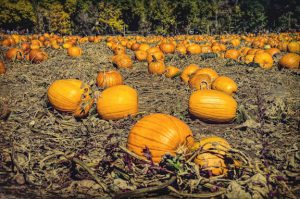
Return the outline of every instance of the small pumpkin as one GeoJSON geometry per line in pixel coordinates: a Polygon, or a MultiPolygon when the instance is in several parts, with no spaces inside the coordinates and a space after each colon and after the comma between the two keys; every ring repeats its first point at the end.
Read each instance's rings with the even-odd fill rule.
{"type": "Polygon", "coordinates": [[[3,61],[0,61],[0,74],[5,74],[6,73],[6,69],[5,65],[3,61]]]}
{"type": "Polygon", "coordinates": [[[298,42],[292,41],[294,42],[290,42],[287,47],[289,52],[294,53],[299,53],[300,51],[300,43],[298,42]]]}
{"type": "Polygon", "coordinates": [[[156,74],[160,75],[164,73],[165,71],[165,65],[163,61],[152,61],[154,62],[150,62],[148,65],[148,72],[151,74],[156,74]]]}
{"type": "Polygon", "coordinates": [[[102,71],[98,73],[96,81],[98,86],[102,88],[106,88],[118,85],[122,85],[123,83],[123,78],[120,72],[112,70],[113,71],[102,71]]]}
{"type": "Polygon", "coordinates": [[[71,46],[73,47],[69,47],[67,50],[68,55],[72,57],[80,57],[82,54],[82,49],[80,47],[76,46],[71,46]]]}
{"type": "Polygon", "coordinates": [[[194,64],[192,64],[188,65],[188,66],[184,68],[183,72],[181,74],[181,78],[185,83],[189,83],[188,82],[190,78],[200,67],[198,65],[194,64]]]}
{"type": "Polygon", "coordinates": [[[118,54],[120,55],[115,55],[113,58],[113,63],[119,68],[131,68],[133,67],[133,63],[130,57],[126,54],[118,54]]]}
{"type": "Polygon", "coordinates": [[[33,62],[34,63],[40,63],[48,59],[48,57],[47,53],[39,49],[34,49],[36,50],[31,50],[29,54],[29,60],[33,62]]]}
{"type": "Polygon", "coordinates": [[[189,85],[191,89],[201,90],[210,89],[211,89],[211,77],[207,74],[196,74],[192,76],[189,81],[189,85]]]}
{"type": "Polygon", "coordinates": [[[159,44],[161,45],[159,46],[162,52],[166,54],[173,54],[175,50],[175,45],[171,43],[161,43],[163,44],[159,44]]]}
{"type": "Polygon", "coordinates": [[[205,74],[209,75],[211,79],[211,83],[212,82],[219,76],[217,72],[211,68],[200,68],[202,69],[198,69],[194,74],[194,75],[205,74]]]}
{"type": "Polygon", "coordinates": [[[188,46],[187,49],[187,53],[192,55],[195,54],[199,54],[203,51],[201,51],[202,49],[200,45],[198,44],[192,44],[188,46]]]}
{"type": "MultiPolygon", "coordinates": [[[[231,148],[230,144],[223,138],[215,136],[210,136],[212,137],[208,137],[201,139],[200,140],[200,141],[195,143],[192,149],[193,150],[200,150],[200,154],[193,161],[199,165],[201,170],[207,171],[216,176],[219,175],[225,174],[225,176],[228,172],[228,169],[229,163],[225,161],[225,157],[227,153],[231,148]]],[[[232,166],[237,167],[240,165],[240,161],[234,160],[231,162],[232,166]]]]}
{"type": "Polygon", "coordinates": [[[230,122],[235,119],[236,115],[237,107],[237,103],[234,99],[234,98],[223,92],[214,90],[199,90],[192,93],[189,100],[189,112],[193,115],[205,121],[219,123],[223,123],[230,122]]]}
{"type": "Polygon", "coordinates": [[[272,57],[269,53],[263,52],[259,52],[261,53],[256,53],[254,57],[254,60],[253,61],[258,64],[259,64],[260,67],[264,69],[268,69],[272,68],[273,64],[273,62],[274,62],[272,57]]]}
{"type": "Polygon", "coordinates": [[[279,61],[279,63],[282,67],[290,69],[297,69],[299,68],[300,56],[300,55],[299,55],[295,53],[288,53],[284,55],[279,61]]]}
{"type": "Polygon", "coordinates": [[[163,61],[165,57],[164,53],[163,52],[159,50],[160,51],[151,52],[153,53],[148,53],[147,58],[147,62],[149,63],[156,60],[159,61],[163,61]]]}
{"type": "Polygon", "coordinates": [[[227,50],[225,54],[225,58],[233,59],[234,60],[238,60],[239,56],[240,56],[240,52],[239,51],[234,49],[229,49],[231,50],[227,50]]]}
{"type": "Polygon", "coordinates": [[[238,87],[236,83],[230,78],[225,76],[221,76],[216,79],[215,80],[212,84],[212,89],[224,92],[230,95],[233,93],[237,92],[238,87]]]}
{"type": "Polygon", "coordinates": [[[48,99],[52,106],[56,109],[62,112],[72,113],[76,117],[83,117],[87,115],[93,104],[93,100],[91,96],[90,97],[91,92],[90,87],[86,84],[79,80],[75,79],[60,79],[62,80],[57,80],[52,83],[49,88],[47,93],[48,99]]]}
{"type": "Polygon", "coordinates": [[[167,78],[172,78],[177,76],[181,74],[181,73],[180,69],[174,66],[168,66],[167,68],[166,66],[165,75],[167,78]]]}
{"type": "Polygon", "coordinates": [[[10,61],[18,59],[16,60],[22,60],[23,58],[24,53],[22,49],[14,48],[10,48],[6,53],[5,58],[6,56],[6,59],[10,61]]]}
{"type": "Polygon", "coordinates": [[[175,50],[178,54],[182,55],[186,55],[187,54],[187,50],[185,46],[183,45],[177,45],[176,49],[175,50]]]}
{"type": "Polygon", "coordinates": [[[102,118],[106,120],[115,120],[124,118],[130,115],[134,115],[137,114],[138,110],[138,98],[137,91],[129,86],[125,85],[118,85],[116,86],[110,87],[104,90],[98,98],[97,105],[97,111],[98,113],[101,117],[102,118]]]}
{"type": "Polygon", "coordinates": [[[135,58],[139,61],[145,61],[147,59],[147,55],[148,55],[146,51],[138,50],[136,51],[135,52],[135,58]]]}
{"type": "Polygon", "coordinates": [[[156,163],[160,162],[162,158],[165,154],[169,154],[173,155],[187,151],[194,145],[194,141],[192,133],[190,129],[187,124],[180,120],[175,117],[166,114],[156,113],[144,117],[135,124],[129,133],[127,144],[127,148],[131,151],[143,158],[146,159],[143,150],[147,147],[151,153],[152,159],[156,163]]]}

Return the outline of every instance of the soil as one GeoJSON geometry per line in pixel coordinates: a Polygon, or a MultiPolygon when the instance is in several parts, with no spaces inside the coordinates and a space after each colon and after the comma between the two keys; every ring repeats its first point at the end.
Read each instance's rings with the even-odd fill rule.
{"type": "MultiPolygon", "coordinates": [[[[50,59],[39,64],[33,64],[26,62],[6,62],[7,73],[0,76],[0,113],[4,106],[11,111],[0,122],[0,198],[4,198],[67,197],[111,197],[116,193],[161,185],[170,179],[169,175],[161,171],[153,172],[153,165],[136,160],[118,146],[125,146],[130,129],[142,117],[151,113],[166,113],[181,119],[189,125],[196,139],[214,135],[227,139],[234,148],[246,155],[253,164],[260,161],[260,169],[251,169],[251,174],[223,178],[226,198],[234,198],[228,187],[234,190],[235,196],[254,197],[258,194],[260,198],[273,197],[295,198],[300,196],[299,189],[299,169],[300,89],[300,71],[280,69],[276,66],[280,57],[275,58],[275,66],[270,70],[244,65],[219,58],[204,59],[197,55],[180,57],[176,55],[167,55],[166,65],[173,65],[182,68],[192,63],[215,69],[221,75],[229,76],[238,83],[238,91],[234,96],[239,105],[239,114],[236,120],[229,124],[211,124],[192,117],[188,111],[188,100],[192,90],[177,77],[173,79],[152,75],[147,72],[147,63],[135,61],[133,69],[120,69],[126,84],[138,90],[139,100],[139,114],[134,117],[113,121],[105,121],[98,116],[95,105],[91,110],[89,116],[83,119],[75,119],[70,115],[61,113],[53,109],[47,99],[47,90],[50,84],[57,79],[76,78],[89,83],[94,91],[100,90],[95,84],[97,71],[115,69],[110,60],[112,53],[103,42],[98,44],[90,43],[81,45],[84,53],[80,58],[69,58],[65,50],[47,50],[50,59]],[[267,179],[266,185],[260,185],[259,189],[254,187],[255,183],[250,180],[243,184],[234,184],[244,179],[255,179],[252,177],[267,179]],[[92,170],[93,175],[77,163],[76,158],[92,170]],[[136,163],[132,168],[126,164],[126,158],[136,163]],[[276,174],[276,182],[268,180],[271,174],[276,174]]],[[[158,187],[158,191],[146,191],[139,195],[132,191],[132,196],[170,198],[184,196],[165,188],[158,187]]],[[[213,190],[200,187],[179,185],[179,179],[188,182],[193,182],[184,176],[169,184],[185,193],[197,194],[205,190],[209,193],[217,193],[213,190]]],[[[225,193],[215,195],[220,198],[225,193]]],[[[2,48],[2,56],[6,50],[2,48]]]]}

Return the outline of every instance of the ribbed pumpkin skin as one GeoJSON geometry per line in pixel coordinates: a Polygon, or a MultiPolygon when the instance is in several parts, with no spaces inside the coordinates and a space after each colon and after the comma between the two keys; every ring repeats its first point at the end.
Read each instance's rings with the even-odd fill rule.
{"type": "Polygon", "coordinates": [[[101,117],[102,118],[106,120],[115,120],[127,117],[128,116],[137,114],[138,110],[138,98],[137,91],[134,89],[126,85],[118,85],[106,89],[102,92],[98,99],[97,104],[97,111],[98,113],[101,117]]]}
{"type": "Polygon", "coordinates": [[[183,69],[183,72],[181,74],[181,79],[186,83],[188,83],[189,80],[191,75],[197,71],[200,67],[198,65],[194,64],[191,64],[189,65],[183,69]]]}
{"type": "Polygon", "coordinates": [[[157,62],[152,62],[148,64],[148,72],[151,74],[156,74],[160,75],[164,73],[165,71],[165,66],[164,62],[160,61],[155,61],[157,62]]]}
{"type": "Polygon", "coordinates": [[[200,167],[201,171],[202,170],[210,171],[212,175],[219,176],[217,175],[227,174],[228,170],[225,163],[222,155],[209,153],[201,153],[203,154],[199,154],[195,159],[195,163],[197,163],[200,167]]]}
{"type": "Polygon", "coordinates": [[[232,97],[220,91],[212,90],[199,90],[191,94],[189,101],[189,110],[191,114],[205,121],[220,123],[230,122],[234,119],[236,115],[237,103],[232,97]]]}
{"type": "Polygon", "coordinates": [[[133,127],[130,132],[128,137],[127,148],[138,155],[145,158],[143,153],[143,149],[149,148],[152,155],[152,160],[157,163],[161,161],[162,156],[168,153],[172,155],[175,155],[176,150],[182,146],[186,146],[186,148],[191,148],[194,143],[192,132],[188,126],[182,121],[170,115],[157,113],[146,116],[137,122],[133,127]]]}
{"type": "Polygon", "coordinates": [[[221,76],[217,78],[212,84],[212,88],[215,90],[222,91],[230,95],[232,95],[232,93],[236,92],[238,88],[237,84],[230,78],[225,76],[221,76]]]}
{"type": "Polygon", "coordinates": [[[56,109],[60,111],[65,112],[71,113],[76,117],[82,117],[88,114],[89,111],[93,103],[93,101],[91,97],[90,96],[90,87],[82,82],[82,81],[75,79],[63,79],[61,80],[56,80],[56,81],[52,83],[47,92],[49,101],[53,106],[56,109]]]}
{"type": "Polygon", "coordinates": [[[123,78],[121,74],[117,71],[102,71],[98,73],[96,81],[98,86],[102,88],[106,88],[118,85],[122,85],[123,83],[123,78]]]}

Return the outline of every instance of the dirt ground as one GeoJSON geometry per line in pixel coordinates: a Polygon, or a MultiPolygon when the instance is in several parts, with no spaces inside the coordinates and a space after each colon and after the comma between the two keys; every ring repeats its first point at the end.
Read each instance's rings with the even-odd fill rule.
{"type": "MultiPolygon", "coordinates": [[[[137,89],[139,98],[139,113],[136,117],[113,121],[105,121],[99,117],[94,106],[86,119],[77,120],[69,115],[62,114],[53,109],[47,100],[47,89],[54,80],[68,78],[77,78],[91,84],[93,91],[99,90],[95,84],[96,72],[115,68],[110,61],[112,53],[103,43],[97,44],[88,43],[81,46],[84,52],[80,58],[69,58],[65,50],[47,50],[50,59],[40,64],[32,64],[25,62],[6,63],[8,70],[5,75],[0,76],[0,103],[7,104],[11,112],[8,118],[0,121],[0,198],[13,198],[54,197],[58,196],[83,198],[88,197],[111,197],[115,193],[153,186],[159,186],[171,177],[160,171],[150,173],[147,164],[137,161],[133,170],[126,166],[126,159],[133,159],[118,147],[126,144],[129,129],[142,117],[151,113],[166,113],[179,118],[189,125],[196,139],[212,135],[220,136],[227,139],[233,147],[247,156],[251,162],[262,162],[262,166],[246,176],[241,175],[219,181],[226,190],[225,196],[233,198],[228,186],[234,190],[235,196],[254,197],[258,192],[259,198],[270,198],[274,197],[295,198],[300,196],[299,187],[300,155],[299,151],[300,107],[300,71],[280,70],[275,65],[270,71],[230,62],[220,58],[203,59],[198,55],[182,57],[171,55],[167,57],[166,64],[183,68],[193,62],[202,67],[211,67],[221,75],[229,76],[238,83],[238,92],[234,96],[239,105],[239,115],[232,124],[208,124],[190,116],[188,112],[188,100],[192,91],[178,77],[174,79],[151,75],[147,71],[147,63],[135,62],[133,69],[121,70],[126,84],[137,89]],[[255,183],[248,180],[261,171],[267,183],[255,188],[255,183]],[[92,171],[93,175],[79,163],[84,162],[92,171]],[[276,173],[276,181],[272,181],[267,177],[276,173]],[[232,182],[240,182],[243,178],[246,183],[238,185],[232,182]]],[[[184,197],[184,195],[160,187],[161,190],[135,195],[145,197],[184,197]]],[[[208,190],[202,187],[192,189],[188,193],[216,193],[212,189],[208,190]]],[[[173,185],[187,193],[189,188],[173,185]]],[[[215,194],[218,198],[225,194],[215,194]]],[[[214,197],[208,194],[207,198],[214,197]]],[[[120,198],[129,196],[121,195],[120,198]]]]}

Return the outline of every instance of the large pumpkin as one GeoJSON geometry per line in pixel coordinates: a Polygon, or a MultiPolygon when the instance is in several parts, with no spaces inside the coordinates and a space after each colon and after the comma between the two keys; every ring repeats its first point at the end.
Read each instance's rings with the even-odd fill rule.
{"type": "Polygon", "coordinates": [[[152,61],[154,62],[150,62],[148,65],[148,72],[151,74],[156,74],[160,75],[164,73],[165,71],[165,65],[163,61],[152,61]]]}
{"type": "Polygon", "coordinates": [[[239,56],[240,56],[240,52],[239,51],[234,49],[229,49],[231,50],[227,50],[225,54],[225,58],[234,59],[234,60],[238,60],[239,56]]]}
{"type": "Polygon", "coordinates": [[[161,161],[163,155],[168,154],[174,155],[178,152],[183,152],[188,150],[194,145],[194,141],[192,133],[190,129],[187,124],[173,116],[165,114],[156,113],[146,116],[137,122],[133,127],[130,132],[128,137],[127,148],[145,159],[143,151],[146,147],[150,150],[153,161],[157,163],[161,161]]]}
{"type": "Polygon", "coordinates": [[[106,88],[118,85],[122,85],[123,83],[123,78],[120,72],[112,70],[113,71],[101,71],[98,73],[96,81],[98,86],[102,88],[106,88]]]}
{"type": "Polygon", "coordinates": [[[52,83],[49,88],[47,93],[49,101],[54,108],[62,112],[72,113],[76,117],[82,117],[87,115],[89,111],[93,104],[93,100],[90,95],[91,91],[89,86],[81,81],[76,79],[63,79],[61,80],[57,80],[52,83]]]}
{"type": "Polygon", "coordinates": [[[210,77],[212,82],[219,76],[217,72],[214,70],[210,68],[202,68],[198,70],[194,73],[194,75],[205,74],[209,75],[210,77]]]}
{"type": "Polygon", "coordinates": [[[35,50],[31,50],[29,54],[29,60],[33,62],[34,63],[39,63],[44,61],[48,59],[48,57],[47,53],[39,49],[33,49],[35,50]]]}
{"type": "Polygon", "coordinates": [[[5,74],[6,70],[6,69],[5,65],[3,61],[0,61],[0,74],[5,74]]]}
{"type": "Polygon", "coordinates": [[[211,89],[211,79],[209,75],[205,74],[196,74],[192,76],[189,81],[189,85],[191,89],[201,90],[210,89],[211,89]]]}
{"type": "Polygon", "coordinates": [[[14,48],[10,48],[6,53],[6,59],[11,61],[12,60],[21,60],[23,59],[23,55],[24,53],[22,49],[14,48]]]}
{"type": "Polygon", "coordinates": [[[221,76],[217,78],[212,84],[212,89],[222,91],[230,95],[235,92],[236,92],[238,87],[237,88],[237,84],[230,78],[225,76],[221,76]]]}
{"type": "Polygon", "coordinates": [[[116,86],[110,87],[104,90],[98,98],[97,105],[97,111],[98,113],[101,117],[102,118],[106,120],[115,120],[127,117],[128,116],[137,114],[138,110],[138,98],[137,91],[129,86],[125,85],[118,85],[116,86]]]}
{"type": "Polygon", "coordinates": [[[289,53],[285,55],[280,59],[279,63],[282,67],[291,69],[295,69],[299,68],[300,56],[300,55],[299,55],[295,53],[289,53]]]}
{"type": "Polygon", "coordinates": [[[291,42],[290,42],[287,47],[289,52],[294,53],[299,53],[300,51],[300,43],[295,41],[291,42]]]}
{"type": "Polygon", "coordinates": [[[218,123],[223,123],[232,121],[236,116],[237,106],[237,102],[230,96],[223,92],[214,90],[199,90],[197,91],[192,93],[189,100],[189,112],[193,115],[205,121],[213,122],[218,123]]]}

